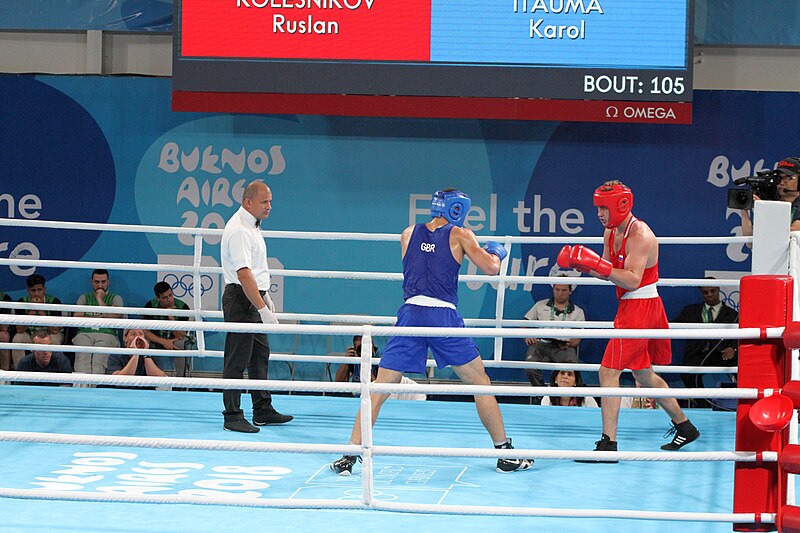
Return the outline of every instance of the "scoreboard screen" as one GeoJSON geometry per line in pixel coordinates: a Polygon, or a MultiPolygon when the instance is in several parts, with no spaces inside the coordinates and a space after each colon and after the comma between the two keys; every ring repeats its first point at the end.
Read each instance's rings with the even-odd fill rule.
{"type": "Polygon", "coordinates": [[[244,112],[266,112],[347,114],[415,116],[472,116],[551,119],[549,113],[594,110],[597,119],[685,123],[691,120],[692,72],[691,26],[692,0],[176,0],[174,21],[173,100],[175,109],[221,106],[244,112]]]}

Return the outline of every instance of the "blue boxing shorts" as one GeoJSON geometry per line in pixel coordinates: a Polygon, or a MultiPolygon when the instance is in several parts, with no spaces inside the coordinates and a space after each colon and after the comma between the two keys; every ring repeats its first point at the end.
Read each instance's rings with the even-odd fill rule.
{"type": "MultiPolygon", "coordinates": [[[[471,338],[463,337],[412,337],[394,336],[388,341],[380,362],[380,367],[400,372],[425,373],[429,347],[439,368],[464,365],[480,356],[477,347],[471,338]]],[[[456,310],[445,307],[430,307],[411,304],[405,304],[398,310],[396,327],[441,327],[464,328],[464,321],[456,310]]]]}

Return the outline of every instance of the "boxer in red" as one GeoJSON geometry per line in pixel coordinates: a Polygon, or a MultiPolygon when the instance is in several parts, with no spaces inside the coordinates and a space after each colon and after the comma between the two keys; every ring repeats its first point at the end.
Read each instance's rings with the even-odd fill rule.
{"type": "MultiPolygon", "coordinates": [[[[557,264],[563,268],[574,268],[598,278],[611,280],[615,285],[619,304],[614,326],[620,329],[667,329],[669,325],[656,285],[658,278],[658,240],[648,225],[632,214],[633,195],[630,189],[619,181],[608,181],[594,191],[594,202],[599,218],[605,227],[603,256],[581,245],[565,246],[558,255],[557,264]]],[[[611,339],[606,348],[599,373],[601,387],[620,387],[620,374],[626,368],[631,370],[635,379],[643,388],[668,388],[667,383],[651,369],[651,364],[669,364],[671,360],[671,344],[669,339],[611,339]]],[[[677,450],[697,439],[701,433],[687,418],[674,397],[656,400],[670,417],[673,425],[667,436],[673,436],[672,441],[662,446],[663,450],[677,450]]],[[[620,398],[605,397],[601,403],[603,432],[594,451],[617,451],[616,431],[617,432],[620,398]]]]}

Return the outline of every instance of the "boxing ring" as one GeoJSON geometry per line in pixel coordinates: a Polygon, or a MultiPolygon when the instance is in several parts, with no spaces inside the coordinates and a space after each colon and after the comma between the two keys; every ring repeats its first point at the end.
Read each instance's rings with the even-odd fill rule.
{"type": "MultiPolygon", "coordinates": [[[[756,276],[742,283],[742,320],[739,329],[689,325],[647,332],[651,338],[740,338],[740,380],[738,389],[636,389],[636,396],[739,399],[739,413],[688,410],[703,436],[685,452],[655,452],[668,421],[661,410],[621,410],[619,435],[626,452],[588,452],[600,430],[600,410],[506,404],[500,407],[516,450],[493,450],[471,402],[389,401],[374,429],[362,422],[363,447],[346,444],[357,408],[369,414],[370,392],[417,392],[453,395],[493,394],[506,396],[575,395],[576,391],[525,386],[379,385],[369,382],[369,357],[362,354],[360,383],[279,380],[245,381],[247,390],[327,393],[323,396],[275,395],[280,410],[296,416],[289,425],[267,426],[253,436],[222,432],[220,389],[242,389],[242,381],[216,379],[1,372],[0,381],[16,384],[0,387],[0,453],[7,459],[0,468],[0,507],[4,531],[58,530],[107,531],[235,531],[272,526],[284,530],[430,530],[454,526],[467,531],[493,529],[559,531],[664,531],[671,526],[686,531],[768,530],[797,531],[793,475],[799,472],[795,422],[785,429],[756,426],[747,412],[762,399],[781,398],[800,403],[790,349],[800,346],[800,334],[790,323],[798,301],[792,277],[756,276]],[[507,475],[495,474],[493,463],[500,457],[537,459],[533,470],[507,475]],[[364,456],[352,477],[339,477],[328,469],[329,463],[344,453],[364,456]],[[126,386],[132,389],[43,387],[26,386],[26,382],[126,386]],[[573,460],[597,458],[620,460],[619,464],[577,464],[573,460]],[[783,306],[774,306],[775,295],[783,295],[783,306]],[[192,390],[133,390],[142,387],[192,390]],[[765,300],[771,314],[762,315],[765,300]]],[[[486,367],[551,368],[555,365],[502,360],[503,339],[535,336],[589,338],[639,337],[642,331],[613,330],[608,322],[584,322],[565,329],[553,323],[504,319],[503,296],[507,283],[558,283],[565,278],[507,275],[507,260],[498,276],[462,275],[459,280],[496,282],[497,304],[494,319],[466,319],[467,329],[393,328],[393,317],[278,313],[279,320],[334,321],[342,325],[221,323],[221,312],[205,310],[196,290],[192,310],[170,312],[190,321],[148,320],[145,308],[120,308],[121,312],[146,316],[144,320],[0,315],[0,323],[197,331],[197,349],[174,355],[221,358],[222,353],[206,348],[204,333],[229,331],[300,335],[363,335],[366,355],[374,337],[396,335],[442,335],[495,338],[494,359],[484,360],[486,367]]],[[[0,265],[35,265],[67,268],[186,272],[200,285],[203,274],[218,274],[222,269],[200,265],[204,235],[220,234],[219,230],[5,220],[0,223],[58,229],[190,234],[195,241],[193,266],[0,258],[0,265]]],[[[398,241],[399,235],[263,231],[267,239],[398,241]]],[[[401,280],[401,274],[277,269],[271,273],[288,277],[401,280]]],[[[352,364],[354,358],[273,353],[272,361],[352,364]]],[[[718,244],[750,241],[740,237],[659,239],[662,244],[718,244]]],[[[800,264],[796,237],[782,243],[792,275],[800,264]]],[[[497,237],[507,248],[524,243],[563,242],[563,238],[497,237]]],[[[732,373],[732,368],[656,367],[657,372],[732,373]]],[[[80,347],[81,352],[164,355],[164,351],[80,347]]],[[[600,397],[631,395],[631,389],[592,388],[576,392],[600,397]]],[[[703,280],[662,279],[661,286],[698,286],[703,280]]],[[[54,309],[46,304],[0,303],[0,307],[54,309]]],[[[607,284],[591,278],[570,278],[570,284],[607,284]]],[[[600,237],[570,240],[574,243],[599,244],[600,237]]],[[[740,280],[717,280],[720,286],[740,287],[740,280]]],[[[87,311],[80,306],[60,305],[58,311],[87,311]]],[[[16,349],[34,349],[36,344],[8,344],[16,349]]],[[[75,351],[74,346],[54,346],[54,350],[75,351]]],[[[597,365],[574,365],[575,369],[596,369],[597,365]]],[[[162,308],[148,314],[168,314],[162,308]]]]}

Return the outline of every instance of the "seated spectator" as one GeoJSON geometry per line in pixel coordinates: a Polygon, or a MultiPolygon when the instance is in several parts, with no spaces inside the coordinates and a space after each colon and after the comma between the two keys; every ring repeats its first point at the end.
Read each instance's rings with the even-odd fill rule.
{"type": "MultiPolygon", "coordinates": [[[[683,366],[738,366],[738,341],[734,339],[689,339],[686,343],[683,360],[683,366]]],[[[722,323],[733,324],[738,323],[738,312],[720,301],[720,288],[716,286],[704,286],[699,289],[704,303],[696,303],[685,306],[673,321],[677,323],[722,323]]],[[[683,382],[687,388],[704,388],[703,374],[694,374],[682,374],[683,382]]],[[[702,399],[693,399],[690,405],[694,407],[710,407],[709,401],[702,399]]]]}
{"type": "Polygon", "coordinates": [[[620,408],[647,409],[657,409],[658,405],[655,399],[651,398],[637,397],[621,397],[620,408]]]}
{"type": "MultiPolygon", "coordinates": [[[[658,404],[656,400],[657,399],[635,396],[620,397],[620,408],[645,409],[658,409],[658,404]]],[[[635,388],[641,388],[641,386],[638,382],[634,381],[635,388]]]]}
{"type": "MultiPolygon", "coordinates": [[[[11,350],[7,349],[0,349],[0,370],[11,370],[11,350]]],[[[0,343],[7,343],[11,340],[10,331],[9,333],[10,328],[8,324],[0,324],[0,343]]],[[[11,298],[4,292],[0,291],[0,301],[11,302],[11,298]]],[[[12,309],[4,309],[0,308],[0,314],[13,314],[12,309]]]]}
{"type": "MultiPolygon", "coordinates": [[[[337,370],[334,381],[339,382],[360,382],[360,364],[341,364],[337,370]]],[[[353,337],[353,345],[345,352],[347,357],[361,357],[362,336],[357,335],[353,337]]],[[[411,400],[427,400],[427,395],[419,393],[393,393],[388,396],[392,399],[411,400]]],[[[371,370],[371,380],[374,381],[377,376],[378,365],[373,365],[371,370]]],[[[416,384],[415,381],[405,376],[401,378],[400,384],[416,384]]],[[[377,354],[378,350],[376,345],[373,343],[373,357],[377,354]]]]}
{"type": "MultiPolygon", "coordinates": [[[[46,349],[47,345],[53,344],[52,339],[49,332],[45,329],[35,331],[33,339],[33,344],[42,345],[43,350],[33,350],[33,352],[23,357],[16,366],[16,370],[24,372],[70,373],[72,373],[73,370],[67,357],[62,352],[53,352],[46,349]]],[[[39,383],[19,382],[25,384],[54,385],[59,385],[54,383],[39,383]]]]}
{"type": "MultiPolygon", "coordinates": [[[[342,364],[338,368],[334,378],[334,382],[347,382],[351,381],[356,382],[360,382],[360,364],[342,364]]],[[[361,356],[362,336],[357,335],[353,337],[353,345],[347,349],[345,356],[358,358],[361,356]]],[[[377,373],[377,365],[372,365],[372,379],[375,380],[377,373]]],[[[378,351],[377,347],[373,342],[373,358],[378,351]]]]}
{"type": "MultiPolygon", "coordinates": [[[[110,277],[108,271],[104,269],[95,269],[91,276],[92,291],[80,296],[77,301],[77,305],[97,306],[99,312],[93,313],[75,312],[74,317],[80,317],[124,318],[124,315],[110,312],[113,307],[120,307],[124,306],[122,297],[109,291],[110,277]]],[[[75,346],[108,347],[119,347],[119,341],[116,330],[109,328],[94,328],[84,327],[79,329],[72,341],[75,346]]],[[[108,360],[108,354],[90,353],[75,353],[75,372],[84,373],[105,374],[108,360]]]]}
{"type": "MultiPolygon", "coordinates": [[[[154,349],[175,350],[187,350],[194,349],[194,338],[190,332],[173,330],[145,330],[145,337],[154,349]]],[[[180,299],[176,299],[169,284],[160,280],[154,287],[155,298],[147,302],[144,307],[148,309],[167,309],[188,310],[189,306],[180,299]]],[[[189,367],[189,357],[176,357],[172,359],[177,377],[186,377],[189,367]]],[[[191,318],[187,316],[180,317],[165,315],[146,315],[145,319],[153,320],[187,321],[191,318]]]]}
{"type": "MultiPolygon", "coordinates": [[[[590,396],[583,397],[579,396],[570,397],[566,396],[546,396],[541,399],[541,405],[546,406],[550,405],[561,406],[599,407],[594,397],[590,396]]],[[[550,386],[555,387],[585,387],[580,371],[566,370],[560,370],[551,372],[550,386]]]]}
{"type": "MultiPolygon", "coordinates": [[[[108,359],[106,374],[117,375],[123,375],[154,376],[165,377],[166,375],[163,369],[165,365],[164,358],[158,357],[151,357],[147,355],[133,355],[111,354],[108,359]]],[[[140,329],[132,329],[124,331],[124,339],[126,348],[133,348],[145,350],[149,348],[149,342],[146,340],[144,330],[140,329]]]]}
{"type": "MultiPolygon", "coordinates": [[[[530,320],[571,321],[585,321],[584,311],[579,307],[573,304],[570,299],[573,291],[573,286],[566,284],[555,284],[553,288],[553,298],[540,300],[525,314],[525,319],[530,320]]],[[[573,363],[579,362],[577,349],[581,339],[575,338],[529,338],[524,340],[528,346],[526,354],[526,361],[533,362],[573,363]]],[[[539,369],[525,369],[526,374],[532,386],[544,386],[543,371],[539,369]]],[[[539,403],[540,397],[533,398],[534,403],[539,403]]]]}
{"type": "MultiPolygon", "coordinates": [[[[42,275],[34,273],[27,277],[26,281],[27,295],[17,301],[24,303],[35,303],[58,304],[62,303],[59,298],[46,293],[46,280],[42,275]]],[[[17,325],[15,334],[12,340],[16,343],[32,343],[32,338],[28,326],[22,325],[17,325]]],[[[63,328],[55,326],[47,328],[51,339],[52,343],[58,345],[63,344],[64,338],[63,328]]],[[[62,316],[61,312],[49,310],[25,310],[17,312],[23,314],[43,316],[62,316]]],[[[13,363],[16,369],[19,362],[25,355],[25,350],[13,350],[12,355],[13,363]]]]}

